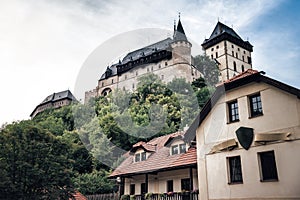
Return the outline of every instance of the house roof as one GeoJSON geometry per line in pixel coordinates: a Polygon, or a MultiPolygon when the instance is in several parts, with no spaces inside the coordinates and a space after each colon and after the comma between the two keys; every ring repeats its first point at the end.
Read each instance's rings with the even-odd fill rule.
{"type": "Polygon", "coordinates": [[[187,41],[187,38],[184,31],[180,18],[179,19],[176,30],[174,30],[174,38],[173,36],[174,41],[187,41]]]}
{"type": "Polygon", "coordinates": [[[73,94],[69,91],[71,90],[64,90],[66,91],[57,92],[59,93],[54,93],[48,96],[38,105],[37,105],[30,115],[30,117],[32,117],[37,109],[39,107],[48,103],[53,103],[61,100],[68,99],[72,101],[77,101],[73,94]]]}
{"type": "Polygon", "coordinates": [[[74,195],[73,193],[73,198],[69,198],[69,200],[87,200],[87,198],[79,192],[77,191],[74,195]]]}
{"type": "Polygon", "coordinates": [[[253,51],[253,47],[248,41],[244,41],[233,29],[224,24],[220,22],[218,22],[215,27],[212,33],[209,38],[210,39],[205,39],[202,45],[204,49],[206,49],[222,41],[227,40],[237,45],[238,45],[251,52],[253,51]]]}
{"type": "Polygon", "coordinates": [[[215,91],[211,97],[206,103],[189,128],[186,132],[185,137],[185,141],[191,141],[195,138],[196,130],[202,122],[208,115],[222,95],[231,90],[238,89],[238,88],[251,83],[255,83],[262,82],[270,85],[284,91],[296,96],[300,99],[300,91],[299,89],[286,84],[271,78],[264,76],[265,72],[259,72],[256,70],[248,69],[248,70],[220,84],[218,84],[215,91]]]}
{"type": "Polygon", "coordinates": [[[177,135],[184,136],[185,132],[177,132],[171,134],[155,138],[148,142],[149,145],[156,146],[156,151],[151,153],[147,160],[139,162],[134,162],[134,155],[128,156],[118,168],[114,170],[110,177],[125,176],[129,176],[154,172],[164,171],[174,169],[184,168],[190,166],[195,166],[197,162],[196,149],[193,147],[189,148],[187,152],[182,154],[170,155],[170,148],[164,145],[172,138],[177,138],[177,135]]]}

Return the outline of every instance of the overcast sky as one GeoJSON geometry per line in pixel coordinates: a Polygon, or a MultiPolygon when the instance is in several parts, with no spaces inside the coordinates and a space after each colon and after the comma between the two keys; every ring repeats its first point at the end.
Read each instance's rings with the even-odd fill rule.
{"type": "MultiPolygon", "coordinates": [[[[254,51],[252,55],[254,69],[263,70],[271,77],[279,80],[298,88],[300,86],[298,65],[300,61],[300,44],[299,40],[300,28],[299,24],[300,18],[300,1],[294,0],[246,0],[242,1],[234,0],[212,0],[208,1],[202,0],[169,0],[161,1],[131,0],[121,1],[110,0],[12,0],[6,1],[2,0],[0,4],[0,77],[1,100],[0,109],[0,124],[17,120],[28,119],[31,112],[47,95],[64,90],[69,89],[73,92],[77,76],[83,64],[92,52],[100,45],[117,35],[138,29],[149,28],[154,28],[166,30],[172,30],[174,21],[181,11],[181,20],[187,36],[200,45],[205,38],[209,37],[218,20],[233,28],[244,40],[248,39],[254,47],[254,51]]],[[[100,65],[98,78],[107,66],[100,65]]],[[[94,79],[94,85],[95,87],[98,79],[94,79]]],[[[149,41],[153,38],[144,38],[149,41]]],[[[169,36],[167,34],[161,38],[169,36]]]]}

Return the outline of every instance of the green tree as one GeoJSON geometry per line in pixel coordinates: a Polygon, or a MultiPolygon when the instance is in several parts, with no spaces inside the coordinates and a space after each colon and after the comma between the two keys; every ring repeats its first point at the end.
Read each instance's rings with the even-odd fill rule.
{"type": "Polygon", "coordinates": [[[215,86],[219,81],[219,77],[218,79],[219,74],[219,70],[216,61],[212,60],[208,57],[204,55],[198,55],[194,57],[194,65],[203,75],[207,85],[211,86],[215,86]]]}
{"type": "Polygon", "coordinates": [[[33,124],[32,121],[22,121],[19,123],[15,123],[7,126],[0,133],[0,146],[1,174],[5,176],[1,178],[5,183],[5,185],[0,184],[0,198],[5,199],[59,199],[68,199],[71,195],[73,191],[71,180],[72,174],[71,161],[68,157],[69,153],[69,146],[57,139],[49,132],[33,124]]]}

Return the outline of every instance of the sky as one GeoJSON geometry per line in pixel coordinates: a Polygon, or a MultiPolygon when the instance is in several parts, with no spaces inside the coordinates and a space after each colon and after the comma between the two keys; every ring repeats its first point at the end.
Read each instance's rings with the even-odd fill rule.
{"type": "MultiPolygon", "coordinates": [[[[187,37],[200,45],[205,39],[209,37],[218,20],[233,28],[244,40],[248,40],[254,47],[252,55],[254,69],[265,71],[268,76],[298,88],[300,87],[298,63],[300,63],[300,42],[298,38],[300,31],[299,23],[300,19],[300,1],[294,0],[195,0],[155,0],[151,1],[141,0],[128,0],[124,1],[108,0],[16,0],[5,1],[1,0],[0,5],[0,89],[1,93],[0,110],[0,125],[5,123],[19,120],[28,119],[30,114],[37,105],[42,102],[45,97],[53,93],[69,89],[73,92],[78,76],[87,60],[99,46],[107,48],[109,52],[118,47],[115,43],[110,46],[110,41],[114,41],[115,36],[137,30],[157,29],[172,31],[174,20],[178,20],[178,12],[181,12],[181,20],[187,37]]],[[[95,77],[100,77],[107,65],[100,62],[95,77]]],[[[143,40],[149,43],[155,38],[145,37],[143,40]]],[[[90,81],[97,86],[97,78],[92,77],[90,81]]],[[[134,46],[130,46],[127,51],[134,50],[134,46]]],[[[170,36],[166,33],[162,38],[170,36]]],[[[85,90],[94,89],[92,87],[85,90]]],[[[76,94],[82,96],[85,94],[76,94]]]]}

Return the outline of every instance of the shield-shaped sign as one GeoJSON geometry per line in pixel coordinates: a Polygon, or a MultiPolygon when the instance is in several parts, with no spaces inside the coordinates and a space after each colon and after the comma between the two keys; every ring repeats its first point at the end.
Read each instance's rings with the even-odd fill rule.
{"type": "Polygon", "coordinates": [[[244,149],[248,150],[250,147],[253,141],[254,136],[253,132],[253,128],[243,127],[241,127],[236,130],[236,135],[240,144],[244,149]]]}

